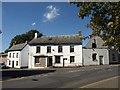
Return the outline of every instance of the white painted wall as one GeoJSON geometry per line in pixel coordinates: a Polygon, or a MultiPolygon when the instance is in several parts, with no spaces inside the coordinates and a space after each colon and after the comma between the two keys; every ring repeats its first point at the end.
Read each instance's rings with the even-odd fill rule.
{"type": "Polygon", "coordinates": [[[12,61],[14,61],[14,66],[16,68],[20,68],[21,64],[20,60],[21,62],[21,55],[20,51],[10,51],[9,53],[8,51],[8,56],[7,65],[8,67],[12,67],[12,63],[13,63],[12,61]],[[16,65],[16,61],[18,61],[18,66],[16,65]],[[16,56],[17,52],[18,54],[18,59],[16,56]],[[9,57],[9,56],[11,52],[11,57],[9,57]],[[11,61],[11,62],[9,66],[9,61],[11,61]],[[14,59],[13,56],[13,52],[14,54],[14,59]]]}
{"type": "Polygon", "coordinates": [[[29,54],[29,45],[27,45],[22,49],[21,54],[21,67],[28,67],[29,54]]]}
{"type": "Polygon", "coordinates": [[[83,49],[83,64],[86,65],[99,65],[99,56],[103,56],[103,60],[104,60],[103,64],[109,64],[109,53],[108,49],[83,49]],[[97,58],[97,61],[93,61],[92,59],[92,55],[93,53],[97,53],[96,60],[97,58]]]}
{"type": "Polygon", "coordinates": [[[74,52],[72,53],[70,53],[70,45],[62,45],[63,47],[63,52],[62,53],[58,53],[58,45],[50,45],[51,47],[51,53],[47,53],[47,45],[44,46],[43,44],[41,47],[41,53],[37,54],[36,51],[36,46],[29,46],[29,68],[35,68],[34,65],[34,55],[41,55],[52,56],[53,60],[53,66],[61,66],[62,68],[63,64],[63,58],[67,58],[67,60],[65,60],[65,66],[81,66],[82,64],[82,45],[74,45],[74,52]],[[61,61],[60,62],[62,63],[58,64],[55,64],[55,56],[57,55],[61,55],[61,61]],[[70,56],[75,56],[75,62],[74,63],[70,63],[70,56]]]}

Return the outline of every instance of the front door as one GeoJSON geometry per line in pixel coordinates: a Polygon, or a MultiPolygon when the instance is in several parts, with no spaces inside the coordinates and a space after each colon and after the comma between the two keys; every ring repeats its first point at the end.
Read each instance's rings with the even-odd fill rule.
{"type": "Polygon", "coordinates": [[[103,65],[103,56],[99,56],[99,61],[100,65],[103,65]]]}
{"type": "Polygon", "coordinates": [[[12,68],[14,68],[14,61],[12,61],[12,68]]]}
{"type": "Polygon", "coordinates": [[[52,66],[52,56],[49,56],[47,62],[47,67],[52,66]]]}

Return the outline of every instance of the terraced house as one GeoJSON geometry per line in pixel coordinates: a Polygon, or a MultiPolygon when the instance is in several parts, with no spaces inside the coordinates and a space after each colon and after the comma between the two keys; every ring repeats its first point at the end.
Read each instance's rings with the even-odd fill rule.
{"type": "Polygon", "coordinates": [[[81,34],[71,35],[52,36],[47,36],[37,37],[37,33],[36,32],[35,37],[32,41],[29,42],[29,68],[41,68],[54,66],[55,67],[67,67],[82,66],[82,45],[81,34]]]}

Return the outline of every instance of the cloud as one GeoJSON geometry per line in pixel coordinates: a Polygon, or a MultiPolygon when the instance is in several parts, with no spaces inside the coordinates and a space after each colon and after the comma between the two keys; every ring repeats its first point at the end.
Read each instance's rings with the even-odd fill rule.
{"type": "Polygon", "coordinates": [[[35,26],[37,24],[34,22],[33,21],[32,26],[35,26]]]}
{"type": "Polygon", "coordinates": [[[58,12],[59,12],[59,9],[55,7],[52,5],[46,7],[47,11],[46,14],[45,12],[43,16],[46,18],[42,21],[45,22],[50,21],[60,15],[58,12]]]}

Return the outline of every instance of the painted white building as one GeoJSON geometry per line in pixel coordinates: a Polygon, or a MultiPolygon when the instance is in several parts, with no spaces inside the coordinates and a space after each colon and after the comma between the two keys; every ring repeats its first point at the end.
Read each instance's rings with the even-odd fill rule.
{"type": "Polygon", "coordinates": [[[24,44],[18,44],[14,45],[9,49],[8,54],[7,66],[9,67],[16,68],[28,67],[28,61],[29,57],[28,59],[29,55],[28,56],[29,52],[29,47],[27,43],[22,43],[24,44]]]}
{"type": "Polygon", "coordinates": [[[99,65],[110,64],[119,63],[120,62],[119,57],[119,55],[117,51],[111,50],[108,46],[104,46],[104,41],[102,40],[103,39],[97,36],[96,36],[94,37],[93,37],[83,49],[83,64],[86,65],[99,65]]]}
{"type": "Polygon", "coordinates": [[[55,36],[47,36],[37,37],[35,34],[35,38],[30,42],[29,43],[29,68],[41,68],[53,66],[54,67],[67,67],[82,66],[82,42],[81,37],[78,33],[77,35],[71,35],[55,36]]]}

